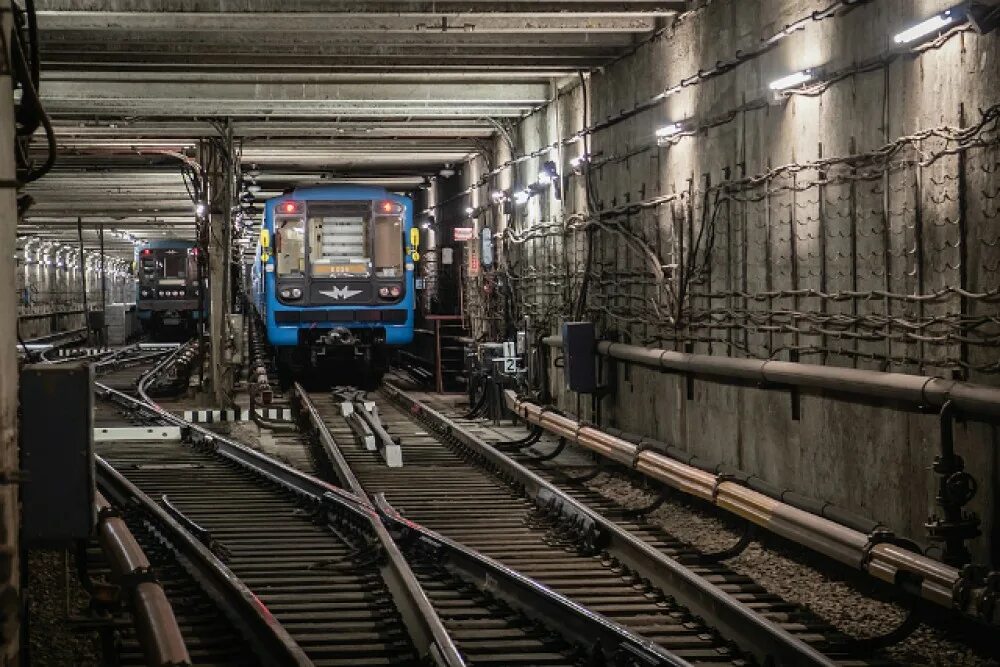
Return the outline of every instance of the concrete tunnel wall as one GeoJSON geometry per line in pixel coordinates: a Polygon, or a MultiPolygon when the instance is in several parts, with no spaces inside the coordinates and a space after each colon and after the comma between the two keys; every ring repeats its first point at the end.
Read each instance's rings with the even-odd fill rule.
{"type": "MultiPolygon", "coordinates": [[[[23,339],[27,340],[62,331],[69,331],[87,326],[83,314],[83,273],[79,266],[60,266],[52,258],[26,261],[22,254],[16,258],[15,275],[15,295],[17,306],[18,332],[23,339]]],[[[109,263],[106,281],[107,303],[135,303],[135,281],[126,269],[113,267],[109,263]]],[[[86,268],[87,306],[90,310],[100,309],[102,296],[100,268],[86,268]]]]}
{"type": "MultiPolygon", "coordinates": [[[[682,89],[666,101],[590,137],[592,187],[599,211],[659,198],[659,204],[610,220],[595,229],[592,277],[583,318],[595,320],[600,336],[643,345],[717,355],[794,360],[810,363],[953,377],[998,385],[1000,254],[1000,148],[995,124],[964,148],[935,135],[900,141],[927,129],[977,126],[981,112],[999,104],[1000,39],[960,30],[933,48],[850,74],[857,64],[889,55],[892,34],[954,4],[946,1],[883,0],[819,22],[811,19],[772,50],[719,76],[682,89]],[[812,96],[795,95],[779,104],[764,104],[769,80],[815,65],[846,74],[812,96]],[[656,147],[655,129],[685,119],[702,128],[667,147],[656,147]],[[859,156],[889,144],[898,146],[889,156],[818,165],[819,158],[859,156]],[[943,296],[923,302],[903,297],[944,291],[943,296]],[[706,230],[693,262],[691,240],[706,230]],[[953,289],[960,288],[985,296],[961,298],[953,289]],[[670,323],[683,302],[682,326],[670,323]],[[687,295],[676,298],[686,278],[687,295]]],[[[929,469],[938,446],[937,417],[816,395],[802,396],[800,421],[793,420],[788,393],[698,380],[688,401],[685,378],[619,365],[600,415],[601,423],[663,439],[711,461],[736,465],[779,486],[824,499],[882,522],[896,532],[926,544],[924,523],[933,508],[936,481],[929,469]]],[[[588,78],[589,116],[595,122],[616,114],[830,5],[827,0],[752,3],[720,0],[690,14],[626,58],[588,78]]],[[[580,224],[587,214],[582,176],[570,175],[562,203],[546,192],[505,219],[494,210],[477,221],[505,234],[503,249],[518,316],[527,316],[551,333],[574,315],[587,241],[580,224]]],[[[956,425],[956,446],[981,486],[970,508],[983,518],[983,535],[971,544],[976,559],[1000,563],[1000,545],[993,494],[998,482],[998,427],[969,421],[956,425]]],[[[512,133],[517,155],[539,149],[582,128],[587,114],[580,86],[565,85],[555,101],[521,121],[512,133]]],[[[482,301],[490,277],[466,282],[466,300],[476,333],[490,333],[496,317],[482,301]]],[[[552,386],[560,406],[591,419],[590,402],[567,391],[554,367],[552,386]]],[[[540,156],[503,173],[492,186],[530,184],[544,159],[540,156]]],[[[547,152],[569,175],[569,159],[587,149],[584,141],[547,152]]],[[[492,161],[503,164],[511,151],[500,138],[492,161]]],[[[490,196],[484,185],[477,200],[490,196]]]]}

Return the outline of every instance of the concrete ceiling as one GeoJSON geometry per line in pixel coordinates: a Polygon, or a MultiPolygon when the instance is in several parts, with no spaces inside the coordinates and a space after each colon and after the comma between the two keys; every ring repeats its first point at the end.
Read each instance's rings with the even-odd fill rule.
{"type": "Polygon", "coordinates": [[[74,234],[77,216],[90,228],[99,222],[146,239],[165,234],[191,235],[194,210],[174,155],[192,154],[201,139],[217,136],[217,123],[228,119],[242,145],[242,162],[258,171],[263,197],[291,184],[315,182],[367,182],[407,191],[444,165],[464,160],[503,122],[512,121],[548,100],[558,80],[606,63],[685,8],[686,2],[659,0],[606,1],[598,0],[505,1],[443,0],[37,0],[42,66],[41,96],[56,128],[61,155],[56,170],[27,189],[35,200],[20,231],[74,234]]]}

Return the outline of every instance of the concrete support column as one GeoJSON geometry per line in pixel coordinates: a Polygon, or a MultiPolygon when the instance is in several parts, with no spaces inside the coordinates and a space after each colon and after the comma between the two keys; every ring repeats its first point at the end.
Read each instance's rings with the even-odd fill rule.
{"type": "MultiPolygon", "coordinates": [[[[18,486],[7,481],[15,479],[19,466],[17,431],[18,385],[17,353],[17,309],[14,289],[2,289],[0,293],[0,665],[18,664],[20,623],[19,581],[20,561],[18,486]]],[[[0,95],[0,233],[0,248],[14,248],[17,228],[16,191],[10,184],[15,180],[14,143],[14,119],[13,96],[0,95]]],[[[2,252],[0,256],[0,282],[7,285],[15,285],[15,263],[12,252],[2,252]]],[[[9,0],[0,0],[0,21],[6,46],[11,44],[12,8],[9,0]]],[[[11,78],[8,72],[0,75],[0,87],[7,92],[11,91],[11,78]]]]}
{"type": "Polygon", "coordinates": [[[225,362],[225,347],[228,339],[227,318],[231,311],[232,300],[230,274],[230,266],[232,255],[232,211],[234,202],[235,154],[231,125],[227,124],[226,132],[220,141],[202,143],[200,161],[207,177],[209,239],[208,244],[209,327],[210,371],[210,380],[215,401],[218,406],[226,408],[229,404],[233,377],[230,368],[225,362]]]}

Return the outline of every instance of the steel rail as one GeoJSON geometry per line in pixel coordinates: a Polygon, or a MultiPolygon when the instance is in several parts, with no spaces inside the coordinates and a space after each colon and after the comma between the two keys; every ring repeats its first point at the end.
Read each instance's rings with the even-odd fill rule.
{"type": "Polygon", "coordinates": [[[99,541],[110,566],[113,581],[124,589],[135,619],[136,631],[148,664],[152,667],[185,666],[193,664],[172,607],[161,585],[157,580],[147,557],[124,521],[103,495],[98,492],[95,497],[95,507],[97,511],[97,530],[99,541]]]}
{"type": "Polygon", "coordinates": [[[603,654],[604,664],[634,664],[647,666],[687,667],[690,663],[562,595],[538,583],[515,570],[401,516],[380,492],[373,497],[376,508],[388,526],[394,530],[400,541],[422,558],[432,560],[464,580],[473,582],[480,588],[486,590],[526,616],[555,627],[573,641],[583,646],[592,647],[603,654]]]}
{"type": "Polygon", "coordinates": [[[188,532],[181,524],[100,456],[95,456],[96,471],[100,485],[123,507],[138,508],[167,540],[191,576],[208,592],[209,596],[220,602],[224,611],[265,664],[298,665],[313,665],[301,648],[260,602],[251,590],[203,544],[188,532]]]}
{"type": "Polygon", "coordinates": [[[505,394],[506,405],[522,419],[664,484],[712,504],[825,556],[867,573],[890,584],[904,584],[906,589],[923,599],[991,623],[999,621],[994,605],[982,603],[993,595],[988,589],[972,584],[965,572],[894,543],[890,536],[864,533],[789,505],[723,476],[691,466],[652,449],[643,450],[637,445],[528,401],[521,400],[508,389],[505,394]]]}
{"type": "MultiPolygon", "coordinates": [[[[406,630],[418,651],[427,659],[443,667],[463,667],[465,664],[446,629],[427,599],[414,574],[379,519],[378,515],[365,497],[351,494],[193,423],[188,422],[166,411],[149,399],[139,400],[95,382],[101,392],[117,401],[148,412],[152,416],[182,427],[193,442],[209,446],[217,454],[332,512],[349,511],[363,517],[370,525],[377,537],[386,559],[380,566],[380,571],[403,619],[406,630]]],[[[172,356],[152,370],[144,380],[166,367],[172,356]]],[[[144,395],[148,383],[140,382],[140,395],[144,395]]]]}
{"type": "MultiPolygon", "coordinates": [[[[939,409],[949,402],[964,416],[990,421],[1000,420],[1000,388],[933,377],[771,360],[750,359],[685,353],[599,340],[596,346],[597,354],[658,370],[708,377],[727,382],[744,384],[749,382],[772,386],[797,387],[803,389],[832,392],[873,400],[897,402],[919,409],[939,409]]],[[[562,348],[561,336],[548,336],[541,341],[550,347],[562,348]]]]}
{"type": "Polygon", "coordinates": [[[644,665],[680,666],[690,664],[683,660],[604,617],[581,606],[507,567],[411,521],[402,518],[381,495],[370,496],[356,476],[306,391],[296,382],[293,395],[294,403],[318,435],[322,446],[339,479],[359,497],[370,498],[385,523],[396,529],[397,539],[406,544],[418,537],[421,549],[441,557],[447,557],[447,563],[438,563],[457,571],[461,579],[473,581],[527,615],[563,632],[574,641],[585,646],[594,645],[603,652],[608,664],[617,664],[616,659],[628,656],[644,665]]]}
{"type": "Polygon", "coordinates": [[[737,645],[763,662],[785,665],[834,665],[834,661],[769,620],[763,617],[679,563],[592,510],[549,482],[474,435],[463,427],[389,382],[384,382],[383,392],[438,434],[463,446],[498,470],[501,476],[514,480],[523,487],[525,494],[539,505],[548,506],[579,526],[579,530],[611,555],[670,594],[694,613],[707,619],[725,635],[735,641],[737,645]]]}
{"type": "MultiPolygon", "coordinates": [[[[465,664],[454,643],[392,537],[377,514],[372,509],[373,527],[389,559],[389,567],[381,566],[383,576],[395,599],[407,602],[399,608],[408,626],[412,623],[422,644],[435,647],[440,664],[457,665],[465,664]]],[[[319,444],[337,472],[339,478],[361,503],[369,504],[368,496],[357,478],[353,475],[329,431],[299,383],[294,383],[293,388],[293,404],[306,419],[307,424],[317,436],[319,444]]]]}

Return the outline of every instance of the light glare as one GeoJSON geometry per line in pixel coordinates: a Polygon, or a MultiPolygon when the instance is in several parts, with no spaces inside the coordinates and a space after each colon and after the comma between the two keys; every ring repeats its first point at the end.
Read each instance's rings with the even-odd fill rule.
{"type": "Polygon", "coordinates": [[[800,85],[813,79],[814,76],[811,70],[803,70],[780,78],[770,83],[769,88],[776,91],[784,90],[790,88],[800,85]]]}
{"type": "Polygon", "coordinates": [[[954,21],[954,17],[950,10],[934,16],[895,35],[893,41],[897,44],[904,44],[915,40],[941,29],[954,21]]]}
{"type": "Polygon", "coordinates": [[[672,123],[656,130],[656,136],[660,138],[671,136],[680,132],[682,127],[677,123],[672,123]]]}

